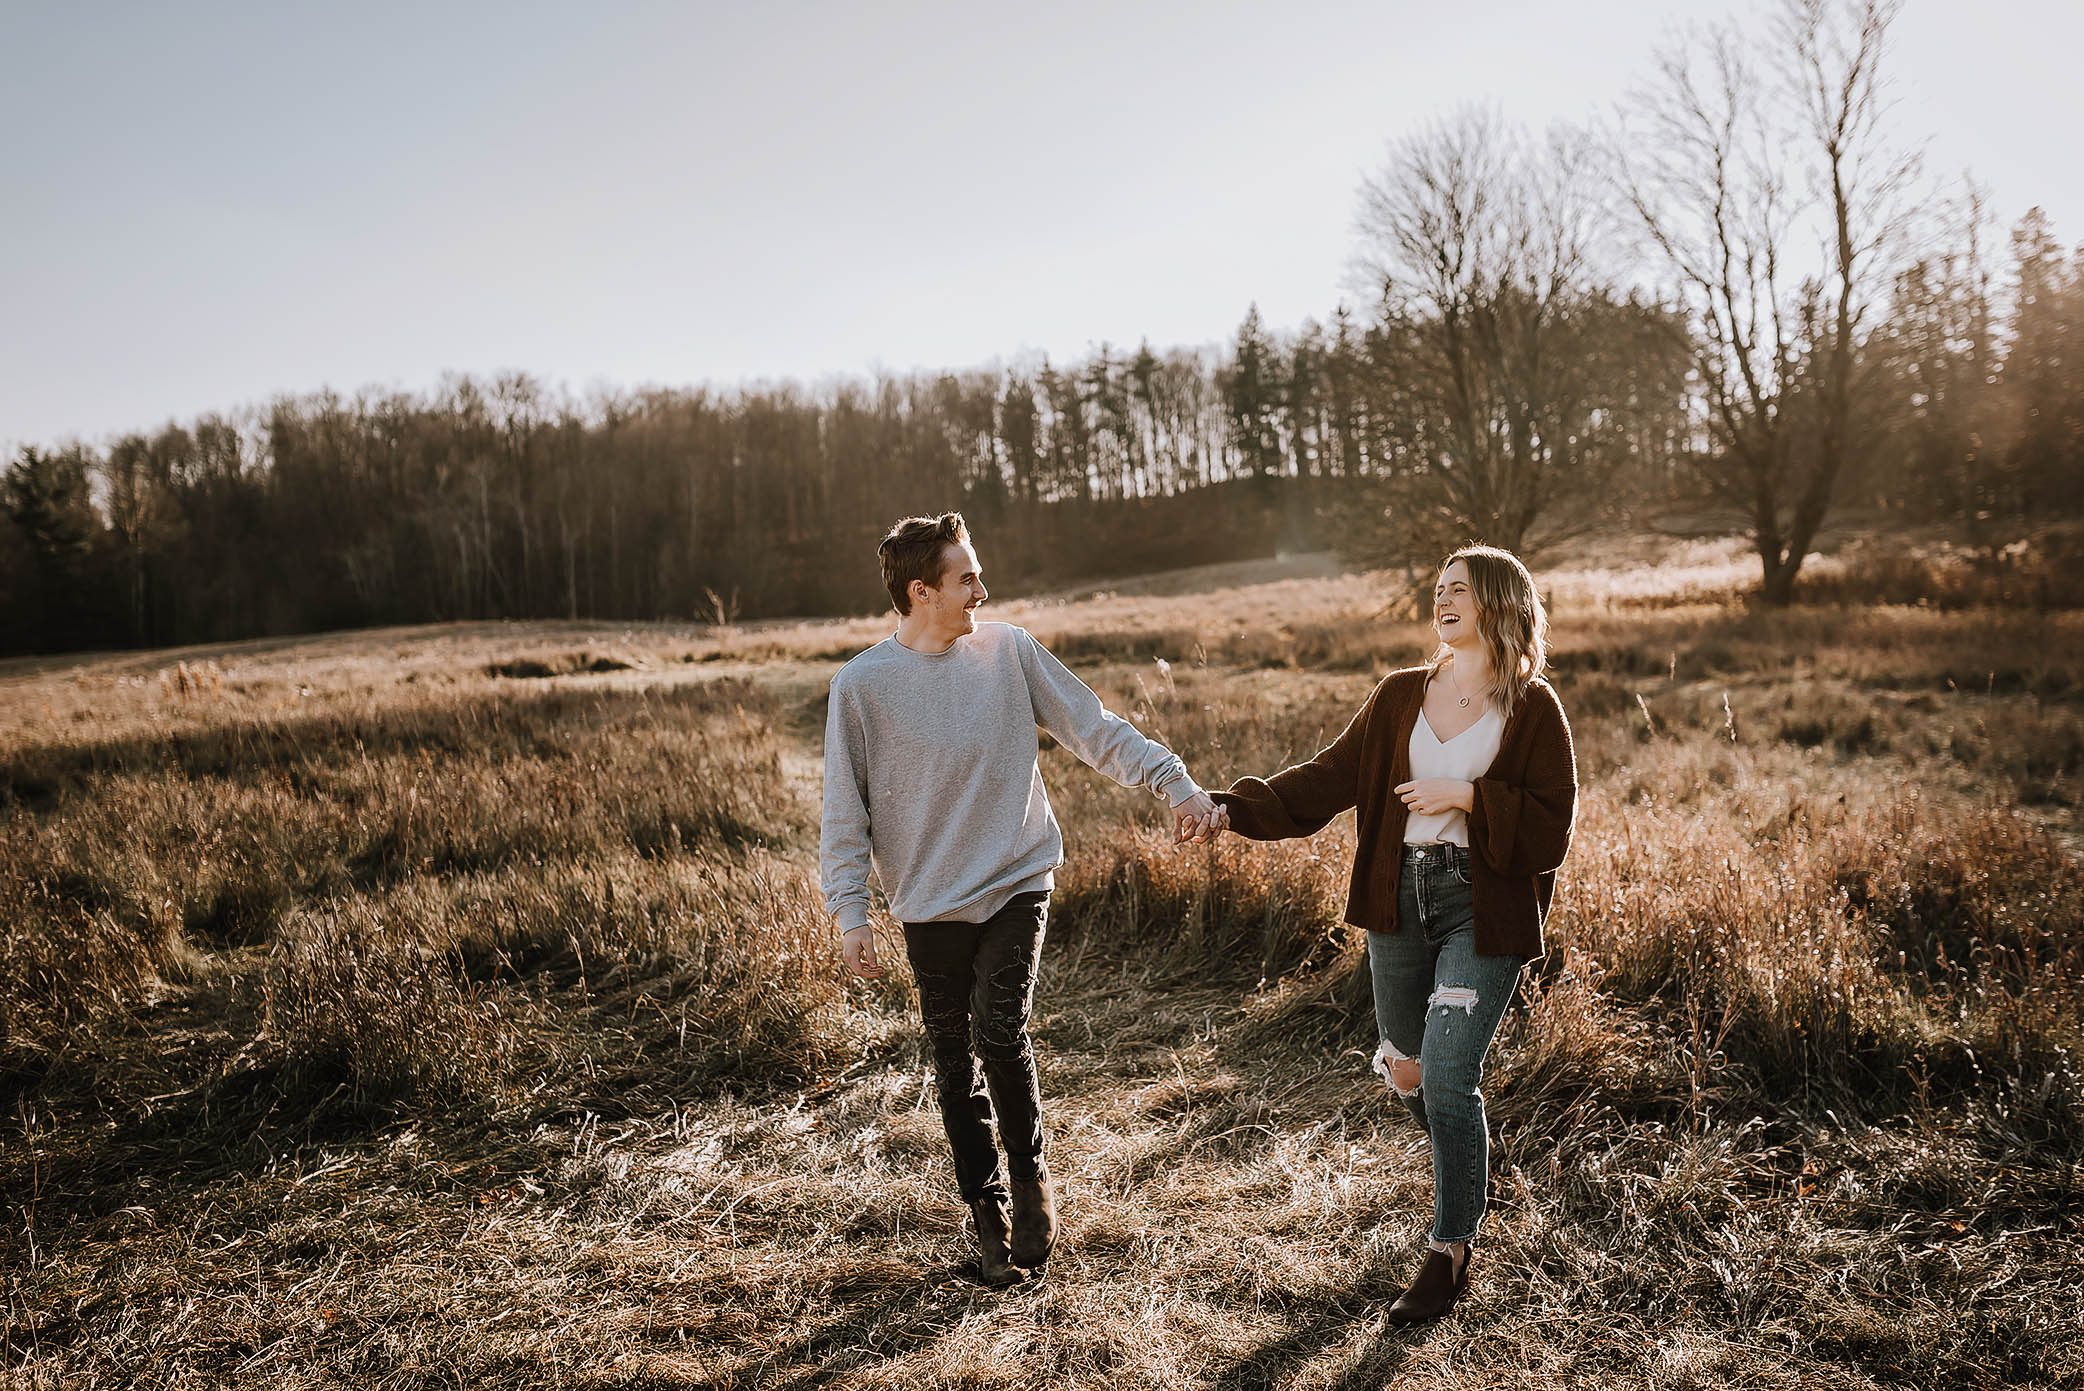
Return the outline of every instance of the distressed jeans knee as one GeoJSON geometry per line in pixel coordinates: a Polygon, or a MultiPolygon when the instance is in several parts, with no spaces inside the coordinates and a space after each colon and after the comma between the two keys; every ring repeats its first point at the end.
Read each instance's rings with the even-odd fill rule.
{"type": "Polygon", "coordinates": [[[1374,1071],[1381,1076],[1395,1094],[1407,1100],[1419,1095],[1422,1084],[1422,1068],[1419,1059],[1400,1053],[1388,1039],[1383,1038],[1371,1063],[1374,1071]]]}
{"type": "Polygon", "coordinates": [[[1032,1049],[1028,1026],[1034,980],[1035,960],[1018,951],[993,965],[988,975],[982,971],[984,953],[980,950],[980,967],[972,1013],[972,1044],[977,1055],[988,1062],[1032,1065],[1032,1049]]]}
{"type": "Polygon", "coordinates": [[[1031,1066],[1033,1062],[1032,1042],[1025,1030],[986,1029],[980,1028],[973,1035],[972,1048],[976,1057],[987,1065],[1031,1066]]]}
{"type": "Polygon", "coordinates": [[[1439,1008],[1460,1009],[1466,1014],[1473,1014],[1480,997],[1476,990],[1467,987],[1442,985],[1438,987],[1428,999],[1428,1009],[1439,1008]]]}

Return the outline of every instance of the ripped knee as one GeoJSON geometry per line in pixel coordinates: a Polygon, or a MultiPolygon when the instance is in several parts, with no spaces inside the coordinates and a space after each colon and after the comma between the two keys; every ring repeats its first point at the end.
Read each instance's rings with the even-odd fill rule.
{"type": "Polygon", "coordinates": [[[1399,1097],[1415,1098],[1421,1090],[1422,1074],[1419,1059],[1401,1053],[1387,1039],[1383,1039],[1371,1063],[1372,1068],[1399,1097]]]}
{"type": "Polygon", "coordinates": [[[973,1036],[971,1046],[976,1057],[988,1063],[1018,1063],[1031,1056],[1032,1044],[1025,1028],[1009,1030],[1001,1028],[977,1029],[973,1036]]]}
{"type": "Polygon", "coordinates": [[[1464,1013],[1473,1015],[1473,1011],[1480,998],[1473,988],[1452,986],[1439,986],[1428,999],[1428,1009],[1461,1009],[1464,1013]]]}

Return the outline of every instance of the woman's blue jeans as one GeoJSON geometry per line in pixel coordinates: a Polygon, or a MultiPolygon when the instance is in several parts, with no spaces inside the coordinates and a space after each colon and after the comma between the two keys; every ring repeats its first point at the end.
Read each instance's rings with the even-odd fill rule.
{"type": "Polygon", "coordinates": [[[1380,1046],[1373,1065],[1389,1081],[1392,1059],[1418,1059],[1422,1086],[1400,1097],[1431,1138],[1435,1192],[1433,1241],[1453,1244],[1475,1237],[1487,1202],[1488,1132],[1480,1085],[1485,1053],[1510,1002],[1523,961],[1517,956],[1481,956],[1475,950],[1468,850],[1452,843],[1405,846],[1399,897],[1397,933],[1368,933],[1368,952],[1380,1046]]]}

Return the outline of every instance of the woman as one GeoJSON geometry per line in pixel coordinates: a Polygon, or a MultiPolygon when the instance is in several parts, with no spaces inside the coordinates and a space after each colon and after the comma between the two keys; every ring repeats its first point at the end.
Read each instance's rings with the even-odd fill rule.
{"type": "Polygon", "coordinates": [[[1431,1137],[1435,1195],[1431,1242],[1418,1276],[1387,1311],[1389,1323],[1420,1322],[1446,1313],[1469,1285],[1470,1253],[1487,1201],[1488,1136],[1480,1083],[1483,1061],[1526,959],[1542,953],[1541,927],[1571,835],[1577,782],[1570,732],[1558,696],[1545,680],[1548,618],[1525,565],[1504,550],[1472,544],[1447,557],[1435,586],[1432,625],[1439,644],[1429,662],[1385,677],[1341,735],[1316,757],[1264,780],[1249,777],[1214,795],[1238,833],[1265,841],[1313,834],[1346,808],[1357,807],[1358,840],[1345,920],[1365,929],[1379,1036],[1374,1066],[1431,1137]]]}

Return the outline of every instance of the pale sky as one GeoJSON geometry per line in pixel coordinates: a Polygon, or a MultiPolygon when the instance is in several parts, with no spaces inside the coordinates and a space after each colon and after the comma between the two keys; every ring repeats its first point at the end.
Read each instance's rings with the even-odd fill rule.
{"type": "MultiPolygon", "coordinates": [[[[557,386],[687,385],[965,367],[1038,354],[1077,359],[1098,343],[1192,345],[1227,340],[1252,301],[1276,331],[1328,315],[1345,295],[1356,187],[1394,138],[1477,101],[1531,127],[1602,115],[1649,71],[1649,53],[1673,19],[1757,8],[1647,0],[1286,3],[947,3],[539,4],[52,3],[0,1],[0,448],[107,436],[326,387],[427,389],[446,371],[525,370],[557,386]]],[[[1973,171],[2005,226],[2038,202],[2065,243],[2084,241],[2084,104],[2073,74],[2084,26],[2078,0],[1910,0],[1893,34],[1898,120],[1938,171],[1973,171]]]]}

